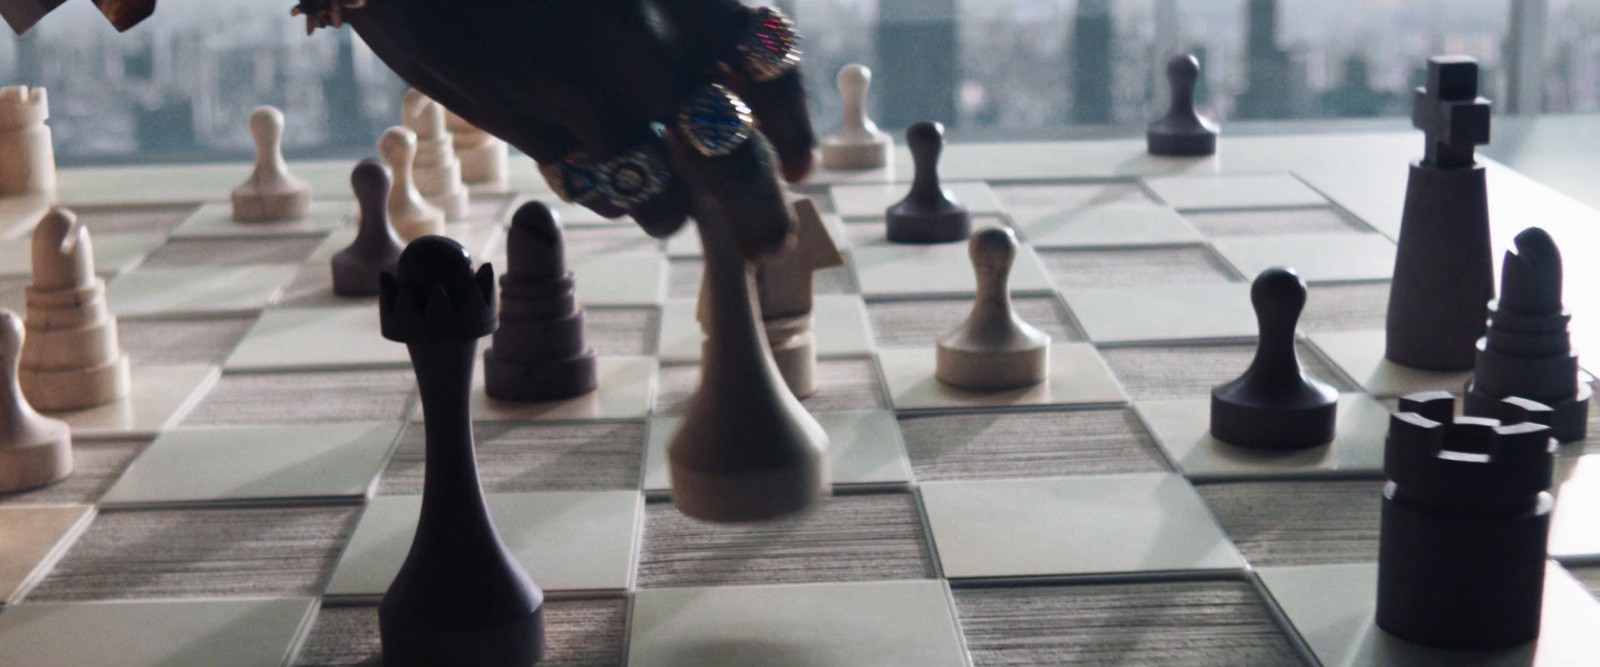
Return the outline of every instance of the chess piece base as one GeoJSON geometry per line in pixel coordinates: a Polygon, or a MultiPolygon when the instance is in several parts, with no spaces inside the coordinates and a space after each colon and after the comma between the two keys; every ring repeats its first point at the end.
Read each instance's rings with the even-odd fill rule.
{"type": "MultiPolygon", "coordinates": [[[[1586,437],[1589,406],[1592,390],[1588,383],[1576,382],[1576,393],[1572,396],[1558,400],[1551,400],[1535,397],[1527,397],[1551,408],[1553,412],[1550,423],[1551,435],[1562,443],[1576,442],[1586,437]]],[[[1469,380],[1466,385],[1463,404],[1463,413],[1469,415],[1494,415],[1504,397],[1495,397],[1481,391],[1474,380],[1469,380]]]]}
{"type": "Polygon", "coordinates": [[[972,228],[970,211],[966,207],[952,208],[941,211],[930,211],[897,205],[887,210],[886,236],[889,241],[897,243],[922,244],[948,243],[966,240],[971,236],[972,228]]]}
{"type": "Polygon", "coordinates": [[[123,353],[111,362],[94,367],[53,370],[19,368],[19,380],[30,403],[36,410],[55,411],[82,409],[107,404],[127,396],[131,390],[130,368],[128,355],[123,353]]]}
{"type": "Polygon", "coordinates": [[[1048,379],[1049,349],[1046,338],[1046,344],[1031,348],[1006,351],[985,350],[981,351],[965,350],[939,345],[936,354],[935,378],[947,384],[967,389],[984,390],[1006,390],[1036,385],[1048,379]]]}
{"type": "Polygon", "coordinates": [[[73,472],[73,458],[71,444],[70,430],[65,423],[46,418],[41,418],[31,424],[27,434],[28,443],[10,446],[0,446],[0,494],[19,492],[48,485],[66,478],[73,472]]]}
{"type": "Polygon", "coordinates": [[[840,141],[823,140],[820,149],[822,166],[827,169],[844,170],[856,170],[886,167],[892,159],[893,143],[885,136],[869,143],[847,143],[840,141]]]}
{"type": "Polygon", "coordinates": [[[747,522],[773,519],[793,515],[814,506],[819,499],[827,494],[828,486],[823,448],[817,448],[799,460],[781,468],[753,471],[725,472],[695,469],[673,460],[670,466],[674,505],[686,516],[708,522],[747,522]]]}
{"type": "Polygon", "coordinates": [[[1213,131],[1206,130],[1199,133],[1192,131],[1179,133],[1151,128],[1147,133],[1147,152],[1153,155],[1179,157],[1197,157],[1215,155],[1217,148],[1218,135],[1213,131]]]}
{"type": "Polygon", "coordinates": [[[596,355],[593,349],[588,349],[578,356],[572,358],[529,362],[508,361],[495,356],[493,348],[483,351],[486,394],[494,399],[521,402],[562,400],[584,395],[595,390],[598,385],[596,355]]]}
{"type": "Polygon", "coordinates": [[[384,667],[531,667],[544,656],[544,610],[541,604],[531,614],[511,620],[499,626],[462,632],[444,629],[408,627],[389,622],[380,631],[384,667]]]}
{"type": "Polygon", "coordinates": [[[312,194],[309,187],[300,187],[280,192],[263,192],[247,186],[242,186],[232,191],[233,219],[239,222],[269,222],[301,219],[308,216],[311,208],[312,194]]]}
{"type": "Polygon", "coordinates": [[[1306,385],[1292,397],[1274,391],[1269,397],[1243,389],[1239,382],[1219,386],[1212,391],[1210,416],[1211,434],[1216,439],[1234,446],[1252,449],[1288,451],[1312,448],[1332,442],[1335,436],[1338,391],[1319,383],[1306,385]]]}

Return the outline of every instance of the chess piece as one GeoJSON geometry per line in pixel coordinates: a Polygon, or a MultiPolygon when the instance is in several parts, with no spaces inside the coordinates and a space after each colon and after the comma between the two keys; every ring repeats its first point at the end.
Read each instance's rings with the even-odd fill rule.
{"type": "Polygon", "coordinates": [[[0,87],[0,196],[31,194],[50,200],[55,199],[56,179],[51,130],[45,122],[49,115],[46,88],[19,86],[0,87]]]}
{"type": "Polygon", "coordinates": [[[380,161],[368,159],[362,161],[353,169],[351,177],[352,188],[359,205],[360,215],[356,238],[351,244],[333,256],[331,263],[334,293],[339,296],[354,297],[375,296],[379,294],[379,275],[384,271],[395,272],[404,244],[392,228],[388,217],[387,204],[392,183],[389,170],[380,161]]]}
{"type": "Polygon", "coordinates": [[[78,224],[75,216],[64,208],[52,208],[35,227],[32,242],[32,281],[26,288],[28,338],[21,351],[19,379],[23,391],[34,408],[47,411],[74,410],[106,404],[128,396],[131,387],[129,360],[118,341],[117,321],[107,306],[105,281],[95,274],[93,250],[87,228],[78,224]]]}
{"type": "Polygon", "coordinates": [[[401,238],[408,242],[425,235],[439,235],[444,233],[445,216],[442,211],[425,200],[415,186],[413,178],[413,162],[417,149],[416,134],[409,129],[397,126],[387,130],[382,134],[378,143],[378,154],[389,167],[393,176],[387,207],[390,221],[401,238]]]}
{"type": "Polygon", "coordinates": [[[543,594],[498,537],[478,477],[469,404],[478,339],[494,330],[496,318],[492,269],[487,263],[474,274],[470,257],[461,245],[445,237],[426,236],[410,244],[399,259],[397,274],[381,274],[380,315],[383,336],[406,344],[416,375],[425,417],[426,468],[420,516],[408,556],[379,605],[379,628],[385,665],[389,667],[451,666],[492,667],[526,667],[540,660],[544,648],[543,594]]]}
{"type": "Polygon", "coordinates": [[[0,371],[7,375],[0,379],[0,494],[18,492],[50,484],[69,476],[73,470],[70,429],[66,423],[40,415],[27,401],[18,380],[19,362],[25,341],[23,324],[16,314],[10,311],[0,310],[0,371]]]}
{"type": "Polygon", "coordinates": [[[285,122],[282,112],[271,106],[261,106],[250,114],[249,125],[256,149],[256,161],[251,176],[232,191],[233,218],[241,222],[262,222],[301,219],[309,214],[312,198],[311,186],[293,176],[289,171],[280,149],[285,122]]]}
{"type": "Polygon", "coordinates": [[[1552,415],[1548,407],[1518,397],[1498,403],[1496,418],[1453,417],[1454,400],[1447,392],[1429,392],[1402,397],[1398,413],[1391,416],[1385,451],[1384,472],[1389,481],[1383,489],[1376,616],[1377,625],[1396,637],[1425,646],[1453,650],[1497,650],[1525,644],[1539,635],[1549,528],[1555,499],[1550,495],[1557,445],[1544,421],[1552,415]]]}
{"type": "Polygon", "coordinates": [[[1473,378],[1467,384],[1463,407],[1466,415],[1493,415],[1502,399],[1515,396],[1539,402],[1552,408],[1551,434],[1562,443],[1585,439],[1591,386],[1578,380],[1578,357],[1572,348],[1567,326],[1572,316],[1562,306],[1562,259],[1554,241],[1544,230],[1533,226],[1515,237],[1516,250],[1504,253],[1500,298],[1494,305],[1486,336],[1479,340],[1473,378]]]}
{"type": "Polygon", "coordinates": [[[1258,345],[1253,363],[1238,379],[1213,389],[1211,395],[1211,434],[1218,440],[1240,447],[1271,450],[1291,450],[1311,448],[1331,442],[1335,436],[1338,390],[1304,373],[1295,346],[1295,330],[1307,297],[1307,286],[1293,270],[1285,268],[1271,268],[1262,272],[1252,284],[1251,297],[1258,322],[1258,345]]]}
{"type": "Polygon", "coordinates": [[[698,224],[706,263],[705,312],[708,336],[702,346],[701,379],[679,429],[668,447],[673,502],[684,515],[705,521],[738,522],[777,518],[807,509],[830,489],[826,451],[829,437],[785,385],[760,324],[752,270],[734,240],[732,225],[715,205],[699,199],[691,204],[698,224]]]}
{"type": "Polygon", "coordinates": [[[484,351],[486,393],[496,399],[516,401],[545,401],[571,398],[591,392],[597,387],[596,355],[584,337],[584,312],[576,303],[574,275],[566,268],[564,239],[556,214],[541,202],[531,201],[517,209],[507,236],[507,272],[500,278],[501,322],[490,349],[484,351]]]}
{"type": "Polygon", "coordinates": [[[453,148],[461,167],[462,182],[471,185],[484,185],[495,191],[505,190],[508,186],[509,161],[507,144],[493,135],[472,125],[446,108],[446,126],[453,138],[453,148]]]}
{"type": "Polygon", "coordinates": [[[821,140],[820,147],[823,168],[844,170],[880,168],[888,164],[893,153],[893,140],[889,135],[881,131],[867,114],[867,97],[871,82],[871,70],[860,64],[850,64],[841,69],[837,77],[837,84],[844,103],[843,117],[837,131],[821,140]]]}
{"type": "MultiPolygon", "coordinates": [[[[814,272],[820,269],[844,265],[844,259],[827,228],[814,201],[806,197],[792,204],[798,223],[796,246],[783,256],[759,265],[756,270],[756,283],[767,338],[775,361],[786,384],[796,397],[805,398],[815,393],[816,344],[813,315],[814,272]]],[[[702,310],[702,325],[709,321],[702,310]]],[[[702,299],[701,306],[709,305],[709,299],[702,299]]]]}
{"type": "Polygon", "coordinates": [[[440,209],[448,221],[461,220],[468,216],[469,208],[469,194],[462,182],[461,165],[454,152],[452,134],[447,130],[444,106],[413,89],[408,89],[402,106],[405,111],[404,125],[416,134],[416,150],[413,160],[413,178],[417,189],[427,201],[440,209]]]}
{"type": "Polygon", "coordinates": [[[969,255],[973,264],[977,285],[973,309],[965,321],[938,339],[935,376],[941,381],[954,386],[979,390],[1002,390],[1031,386],[1044,381],[1048,375],[1050,337],[1019,318],[1013,310],[1008,287],[1009,276],[1018,248],[1018,241],[1010,228],[986,228],[973,236],[969,243],[969,255]]]}
{"type": "Polygon", "coordinates": [[[1427,135],[1424,158],[1410,166],[1386,321],[1386,359],[1401,365],[1431,371],[1462,371],[1472,369],[1476,360],[1476,343],[1485,331],[1488,301],[1494,297],[1493,270],[1485,168],[1475,160],[1475,146],[1489,143],[1490,101],[1477,96],[1478,68],[1476,61],[1463,55],[1429,58],[1427,86],[1415,91],[1412,123],[1427,135]]]}
{"type": "Polygon", "coordinates": [[[1166,73],[1170,90],[1170,106],[1166,115],[1149,125],[1147,132],[1147,152],[1153,155],[1170,156],[1207,156],[1215,154],[1219,131],[1215,123],[1199,114],[1195,105],[1195,91],[1200,72],[1198,59],[1192,55],[1177,55],[1168,62],[1166,73]]]}
{"type": "Polygon", "coordinates": [[[942,124],[934,121],[918,121],[907,130],[907,144],[914,162],[914,178],[908,196],[887,209],[887,239],[899,243],[945,243],[967,239],[971,234],[971,218],[969,208],[942,187],[938,173],[938,164],[944,141],[942,124]]]}

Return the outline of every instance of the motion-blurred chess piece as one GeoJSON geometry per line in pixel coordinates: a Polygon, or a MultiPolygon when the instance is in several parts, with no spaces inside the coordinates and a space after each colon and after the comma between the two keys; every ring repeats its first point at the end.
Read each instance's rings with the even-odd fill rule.
{"type": "MultiPolygon", "coordinates": [[[[816,392],[815,373],[817,358],[813,311],[814,271],[843,265],[845,261],[824,222],[820,211],[813,200],[805,197],[794,202],[793,207],[798,223],[796,246],[785,255],[756,266],[756,280],[766,335],[775,361],[789,389],[799,398],[808,397],[816,392]]],[[[707,313],[701,311],[702,325],[708,321],[707,313]]],[[[702,307],[708,302],[702,297],[702,307]]]]}
{"type": "Polygon", "coordinates": [[[509,157],[507,143],[485,131],[478,128],[447,109],[446,114],[446,127],[452,133],[454,151],[461,165],[462,181],[470,185],[484,185],[493,190],[505,190],[508,186],[509,157]]]}
{"type": "Polygon", "coordinates": [[[944,243],[965,240],[971,235],[971,217],[969,208],[941,186],[938,168],[944,144],[944,126],[936,121],[918,121],[907,130],[907,144],[914,162],[914,177],[908,196],[886,210],[888,241],[899,243],[944,243]]]}
{"type": "Polygon", "coordinates": [[[394,272],[404,245],[391,226],[387,211],[387,204],[392,182],[388,168],[376,160],[369,159],[361,161],[353,170],[351,177],[352,188],[359,205],[360,215],[356,238],[350,245],[333,256],[331,263],[334,293],[339,296],[375,296],[379,294],[379,276],[383,271],[394,272]]]}
{"type": "Polygon", "coordinates": [[[501,321],[491,348],[484,351],[486,393],[496,399],[516,401],[544,401],[571,398],[594,391],[598,383],[595,351],[585,342],[584,311],[577,304],[574,275],[566,267],[563,234],[555,213],[542,203],[532,200],[515,211],[507,238],[507,270],[500,280],[501,321]]]}
{"type": "Polygon", "coordinates": [[[418,190],[428,202],[439,208],[449,221],[465,219],[469,212],[469,193],[463,184],[462,167],[454,151],[454,139],[446,124],[444,107],[416,90],[410,88],[404,97],[405,125],[416,134],[416,153],[413,159],[413,177],[418,190]]]}
{"type": "Polygon", "coordinates": [[[66,423],[40,415],[27,401],[18,382],[19,361],[24,343],[24,330],[21,320],[11,311],[0,310],[0,373],[5,376],[0,378],[0,494],[23,491],[56,482],[70,475],[73,469],[70,427],[66,423]]]}
{"type": "Polygon", "coordinates": [[[1044,381],[1048,377],[1050,337],[1024,321],[1014,313],[1009,292],[1009,276],[1018,248],[1018,241],[1010,228],[986,228],[973,236],[969,243],[969,253],[976,276],[976,295],[971,313],[965,321],[938,339],[935,377],[949,385],[978,390],[1001,390],[1032,386],[1044,381]]]}
{"type": "Polygon", "coordinates": [[[1258,322],[1258,346],[1252,364],[1239,378],[1214,388],[1211,394],[1210,431],[1216,439],[1239,447],[1274,450],[1306,449],[1329,443],[1334,439],[1339,394],[1337,390],[1305,373],[1295,348],[1295,330],[1307,298],[1307,286],[1292,269],[1274,267],[1261,272],[1252,285],[1251,298],[1258,322]]]}
{"type": "Polygon", "coordinates": [[[49,115],[48,99],[45,88],[22,86],[0,87],[0,196],[19,195],[36,195],[47,201],[54,200],[56,192],[56,175],[51,130],[45,122],[49,115]]]}
{"type": "Polygon", "coordinates": [[[837,77],[837,83],[844,105],[842,121],[836,131],[823,139],[820,146],[823,167],[833,169],[870,169],[886,166],[891,159],[894,145],[891,137],[879,129],[867,113],[867,100],[872,74],[870,69],[860,64],[850,64],[841,69],[837,77]]]}
{"type": "Polygon", "coordinates": [[[381,136],[378,143],[378,154],[389,167],[392,174],[392,183],[387,205],[389,218],[396,231],[403,240],[409,242],[425,235],[441,235],[444,231],[445,215],[442,211],[425,200],[416,188],[413,177],[413,160],[417,150],[416,135],[410,129],[398,126],[389,128],[381,136]]]}
{"type": "Polygon", "coordinates": [[[32,281],[26,289],[28,335],[20,359],[20,384],[30,403],[38,409],[49,411],[81,409],[106,404],[128,396],[131,384],[128,355],[120,348],[116,319],[107,307],[105,281],[95,274],[94,257],[89,233],[69,210],[58,208],[50,210],[35,228],[32,241],[32,281]]]}
{"type": "Polygon", "coordinates": [[[233,218],[242,222],[258,222],[288,220],[303,218],[309,214],[312,198],[311,186],[295,177],[290,173],[282,154],[281,143],[285,122],[282,112],[274,107],[264,106],[256,109],[250,114],[249,125],[256,149],[256,161],[251,176],[232,191],[233,218]]]}
{"type": "Polygon", "coordinates": [[[1147,150],[1151,155],[1172,156],[1206,156],[1215,154],[1219,132],[1215,123],[1199,114],[1195,102],[1195,91],[1200,75],[1199,60],[1192,55],[1177,55],[1168,62],[1166,73],[1170,90],[1170,108],[1166,115],[1151,124],[1147,130],[1147,150]]]}

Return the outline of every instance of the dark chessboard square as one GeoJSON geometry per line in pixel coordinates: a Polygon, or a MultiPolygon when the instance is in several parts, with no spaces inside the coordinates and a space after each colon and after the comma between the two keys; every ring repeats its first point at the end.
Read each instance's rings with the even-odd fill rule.
{"type": "Polygon", "coordinates": [[[585,339],[599,356],[647,356],[656,354],[659,348],[660,311],[652,308],[587,308],[584,313],[585,325],[585,339]]]}
{"type": "Polygon", "coordinates": [[[1129,410],[1119,409],[1039,412],[974,413],[909,417],[899,420],[917,481],[1013,478],[1169,471],[1153,441],[1129,410]]]}
{"type": "Polygon", "coordinates": [[[199,364],[221,365],[255,323],[255,317],[239,318],[190,319],[176,320],[131,320],[118,322],[118,339],[134,364],[199,364]]]}
{"type": "MultiPolygon", "coordinates": [[[[934,343],[938,337],[965,321],[973,307],[972,299],[934,299],[936,300],[876,301],[867,303],[867,313],[874,337],[879,347],[926,347],[934,343]]],[[[1083,335],[1071,321],[1059,300],[1052,296],[1019,296],[1012,299],[1013,309],[1019,317],[1050,336],[1053,342],[1074,342],[1084,340],[1083,335]]]]}
{"type": "MultiPolygon", "coordinates": [[[[540,664],[567,667],[612,667],[622,663],[628,601],[619,599],[573,600],[547,600],[544,605],[545,618],[546,651],[540,664]]],[[[376,606],[323,606],[319,612],[296,662],[299,667],[373,667],[383,664],[376,606]]]]}
{"type": "MultiPolygon", "coordinates": [[[[1100,353],[1131,397],[1136,400],[1199,398],[1209,397],[1212,387],[1234,380],[1249,367],[1255,355],[1255,344],[1227,344],[1218,345],[1156,346],[1103,348],[1100,353]]],[[[1332,367],[1328,365],[1303,342],[1298,342],[1297,347],[1304,370],[1320,380],[1329,383],[1342,391],[1353,390],[1332,367]]]]}
{"type": "Polygon", "coordinates": [[[411,404],[415,386],[414,373],[409,369],[387,370],[242,374],[225,374],[182,424],[186,426],[206,426],[395,420],[403,417],[411,404]]]}
{"type": "Polygon", "coordinates": [[[1068,293],[1074,288],[1214,284],[1231,282],[1237,279],[1222,260],[1206,247],[1192,247],[1073,250],[1040,250],[1037,255],[1060,289],[1068,293]]]}
{"type": "Polygon", "coordinates": [[[120,476],[129,463],[142,452],[148,441],[140,440],[110,440],[98,442],[79,441],[73,443],[73,471],[70,477],[56,483],[23,493],[0,495],[0,507],[39,504],[76,503],[92,503],[98,500],[120,476]]]}
{"type": "Polygon", "coordinates": [[[255,264],[296,264],[306,261],[322,242],[321,237],[299,237],[295,238],[260,239],[173,240],[148,256],[141,266],[145,268],[165,268],[248,265],[255,264]]]}
{"type": "MultiPolygon", "coordinates": [[[[621,489],[637,488],[645,438],[645,425],[638,423],[556,423],[480,422],[474,426],[476,453],[480,480],[486,493],[499,493],[540,490],[621,489]]],[[[381,478],[379,494],[421,494],[425,467],[424,430],[419,422],[409,426],[398,449],[381,478]]]]}
{"type": "MultiPolygon", "coordinates": [[[[876,364],[869,358],[819,360],[816,369],[817,393],[800,401],[812,413],[857,411],[887,408],[889,404],[883,394],[876,364]]],[[[699,383],[699,365],[668,365],[661,366],[654,415],[681,415],[686,409],[699,383]]]]}
{"type": "Polygon", "coordinates": [[[1353,232],[1370,232],[1372,229],[1348,213],[1333,207],[1315,207],[1311,208],[1220,210],[1216,211],[1194,211],[1182,215],[1188,222],[1209,237],[1252,236],[1353,232]]]}
{"type": "Polygon", "coordinates": [[[1311,285],[1308,289],[1308,297],[1299,322],[1300,330],[1306,332],[1337,331],[1348,331],[1385,328],[1390,284],[1386,282],[1379,282],[1311,285]]]}
{"type": "Polygon", "coordinates": [[[1203,484],[1196,487],[1216,518],[1238,549],[1254,567],[1341,563],[1376,562],[1377,557],[1382,480],[1375,478],[1370,480],[1324,481],[1273,481],[1203,484]]]}
{"type": "Polygon", "coordinates": [[[1600,566],[1580,566],[1571,568],[1572,574],[1582,582],[1594,596],[1600,597],[1600,566]]]}

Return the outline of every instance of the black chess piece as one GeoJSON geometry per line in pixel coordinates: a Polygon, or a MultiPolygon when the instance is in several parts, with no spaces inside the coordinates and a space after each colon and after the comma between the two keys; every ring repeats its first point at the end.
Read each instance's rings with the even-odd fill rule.
{"type": "Polygon", "coordinates": [[[1306,449],[1331,442],[1335,434],[1338,391],[1304,373],[1295,346],[1295,329],[1307,297],[1306,285],[1295,272],[1286,268],[1271,268],[1262,272],[1252,284],[1251,295],[1259,330],[1257,351],[1251,366],[1238,379],[1213,389],[1211,397],[1211,434],[1219,440],[1240,447],[1273,450],[1306,449]]]}
{"type": "Polygon", "coordinates": [[[382,334],[406,345],[416,374],[425,417],[426,469],[420,516],[408,557],[379,605],[379,625],[385,664],[389,667],[526,667],[540,660],[544,646],[543,594],[501,541],[491,518],[478,478],[469,405],[477,340],[495,330],[496,314],[492,269],[487,263],[474,275],[470,256],[457,242],[441,236],[425,236],[410,243],[398,262],[398,274],[381,273],[380,309],[382,334]]]}
{"type": "Polygon", "coordinates": [[[331,263],[334,293],[342,297],[376,296],[379,292],[379,275],[384,271],[395,272],[404,244],[391,226],[387,211],[387,201],[392,182],[388,167],[378,160],[368,159],[358,163],[351,173],[351,184],[359,206],[360,214],[356,238],[353,243],[333,256],[331,263]]]}
{"type": "Polygon", "coordinates": [[[500,329],[494,333],[492,348],[484,351],[486,393],[493,398],[514,401],[539,401],[572,398],[593,391],[597,385],[596,353],[586,342],[584,332],[584,312],[576,303],[574,275],[566,268],[564,238],[556,214],[541,202],[529,201],[514,213],[507,239],[507,272],[500,278],[500,329]]]}
{"type": "Polygon", "coordinates": [[[1170,156],[1207,156],[1215,154],[1219,132],[1216,124],[1198,113],[1195,103],[1195,92],[1200,72],[1199,60],[1194,56],[1186,54],[1173,57],[1167,65],[1166,74],[1170,90],[1170,106],[1167,114],[1147,127],[1147,152],[1153,155],[1170,156]]]}
{"type": "Polygon", "coordinates": [[[944,243],[966,240],[971,234],[972,227],[970,209],[942,187],[938,171],[939,161],[944,142],[944,129],[941,123],[924,120],[914,124],[907,130],[906,141],[914,162],[914,178],[909,192],[905,198],[886,210],[888,241],[900,243],[944,243]]]}
{"type": "Polygon", "coordinates": [[[1474,368],[1477,341],[1485,332],[1488,302],[1494,297],[1493,269],[1485,170],[1475,159],[1475,146],[1490,142],[1490,102],[1478,96],[1478,64],[1468,56],[1444,56],[1429,58],[1427,85],[1414,93],[1413,125],[1426,135],[1424,158],[1411,164],[1386,319],[1386,359],[1403,366],[1432,371],[1465,371],[1474,368]]]}
{"type": "Polygon", "coordinates": [[[1500,297],[1491,310],[1491,318],[1486,335],[1478,342],[1474,375],[1465,388],[1464,413],[1471,415],[1493,415],[1501,399],[1513,396],[1530,399],[1550,407],[1554,413],[1550,424],[1554,438],[1561,442],[1573,442],[1586,437],[1588,406],[1592,391],[1589,385],[1578,380],[1579,364],[1567,330],[1571,317],[1562,304],[1562,259],[1553,239],[1542,228],[1532,227],[1515,237],[1516,250],[1504,254],[1500,297]]]}
{"type": "Polygon", "coordinates": [[[1557,446],[1546,423],[1553,414],[1547,406],[1516,397],[1497,403],[1494,418],[1453,417],[1454,398],[1441,390],[1402,397],[1398,412],[1391,417],[1385,448],[1384,472],[1389,481],[1383,488],[1376,614],[1376,625],[1399,638],[1422,645],[1449,650],[1501,650],[1531,641],[1539,635],[1545,576],[1546,548],[1554,500],[1548,490],[1552,484],[1557,446]]]}

